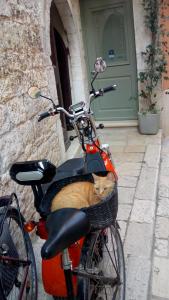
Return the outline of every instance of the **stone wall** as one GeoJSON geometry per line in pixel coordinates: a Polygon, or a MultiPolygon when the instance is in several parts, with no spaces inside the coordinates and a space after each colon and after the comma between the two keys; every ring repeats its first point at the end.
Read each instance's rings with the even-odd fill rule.
{"type": "Polygon", "coordinates": [[[64,148],[62,134],[59,117],[55,118],[50,118],[39,123],[37,121],[37,117],[39,113],[45,111],[50,105],[46,100],[34,100],[29,97],[27,93],[28,88],[33,85],[42,88],[45,94],[57,97],[53,71],[50,60],[50,48],[45,53],[43,38],[44,30],[42,24],[45,3],[43,1],[29,0],[1,0],[0,11],[0,25],[1,29],[0,34],[1,45],[0,52],[0,144],[0,195],[9,194],[14,191],[18,194],[22,208],[30,216],[34,214],[33,199],[30,188],[24,188],[16,184],[10,180],[8,172],[11,164],[17,161],[32,160],[36,159],[47,158],[57,165],[60,161],[64,159],[64,148]]]}

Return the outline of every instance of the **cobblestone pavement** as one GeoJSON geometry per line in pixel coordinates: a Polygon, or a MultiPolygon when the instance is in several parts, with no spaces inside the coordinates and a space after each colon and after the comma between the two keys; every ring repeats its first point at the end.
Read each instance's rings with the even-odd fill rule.
{"type": "MultiPolygon", "coordinates": [[[[118,216],[119,224],[121,228],[120,232],[123,240],[126,264],[126,275],[127,279],[126,300],[164,300],[169,299],[169,286],[168,282],[169,274],[169,248],[168,244],[169,240],[169,182],[168,178],[169,174],[169,141],[165,140],[162,148],[161,167],[160,166],[161,140],[161,132],[153,136],[140,135],[136,128],[112,128],[100,131],[103,143],[109,143],[110,147],[119,177],[119,182],[118,186],[119,194],[119,207],[118,216]],[[157,200],[157,189],[159,181],[158,198],[157,200]]],[[[49,297],[45,297],[42,292],[39,296],[39,300],[44,299],[53,299],[49,297]]]]}
{"type": "Polygon", "coordinates": [[[151,290],[152,296],[151,300],[160,300],[169,299],[169,138],[164,140],[162,144],[161,159],[158,190],[157,205],[155,225],[155,236],[153,252],[152,279],[151,277],[151,290]]]}
{"type": "MultiPolygon", "coordinates": [[[[121,229],[121,236],[123,240],[126,265],[126,279],[127,283],[126,294],[126,300],[151,300],[151,280],[152,256],[152,252],[154,244],[154,232],[157,198],[157,187],[159,172],[161,145],[161,132],[154,136],[140,135],[135,128],[129,128],[127,129],[105,129],[104,140],[107,140],[110,145],[110,147],[119,177],[118,192],[119,190],[119,205],[118,218],[121,229]]],[[[159,260],[154,263],[160,265],[159,260]]],[[[155,282],[153,286],[157,289],[155,282]]],[[[153,275],[153,280],[156,278],[153,275]]],[[[155,264],[155,271],[157,269],[155,264]]],[[[160,243],[162,241],[156,241],[160,243]]]]}

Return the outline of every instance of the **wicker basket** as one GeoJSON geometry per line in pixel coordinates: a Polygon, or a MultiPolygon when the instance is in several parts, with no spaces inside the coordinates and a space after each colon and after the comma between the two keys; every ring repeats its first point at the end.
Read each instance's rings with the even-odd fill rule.
{"type": "MultiPolygon", "coordinates": [[[[99,203],[95,205],[88,207],[82,208],[82,209],[87,215],[90,221],[92,231],[103,229],[112,224],[113,224],[116,219],[117,215],[118,207],[118,200],[117,183],[116,183],[112,193],[99,203]]],[[[51,202],[55,195],[65,186],[71,183],[81,181],[88,181],[93,182],[93,178],[91,174],[87,174],[87,175],[73,177],[64,179],[64,180],[59,181],[51,186],[46,194],[44,199],[41,204],[40,209],[43,214],[48,215],[50,212],[51,202]]]]}
{"type": "Polygon", "coordinates": [[[115,219],[116,220],[118,208],[118,201],[117,184],[116,184],[111,194],[99,203],[95,205],[85,208],[82,209],[87,215],[90,221],[91,226],[91,230],[93,231],[101,229],[103,229],[114,223],[115,219]]]}

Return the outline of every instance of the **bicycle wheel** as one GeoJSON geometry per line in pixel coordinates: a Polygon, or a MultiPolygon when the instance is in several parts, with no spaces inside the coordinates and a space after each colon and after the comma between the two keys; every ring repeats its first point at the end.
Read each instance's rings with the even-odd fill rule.
{"type": "Polygon", "coordinates": [[[125,267],[123,249],[121,238],[117,228],[111,226],[102,231],[95,233],[91,234],[91,236],[86,239],[82,252],[81,266],[84,271],[85,276],[80,278],[79,282],[78,293],[78,300],[125,300],[125,267]]]}
{"type": "Polygon", "coordinates": [[[3,220],[4,212],[6,208],[4,208],[0,213],[0,225],[3,221],[3,226],[2,234],[0,236],[0,300],[15,300],[19,299],[30,300],[37,300],[37,278],[36,267],[33,250],[30,238],[27,232],[23,231],[23,217],[20,216],[18,211],[13,208],[9,208],[6,216],[4,222],[3,220]],[[21,294],[22,292],[22,298],[19,298],[21,294]]]}

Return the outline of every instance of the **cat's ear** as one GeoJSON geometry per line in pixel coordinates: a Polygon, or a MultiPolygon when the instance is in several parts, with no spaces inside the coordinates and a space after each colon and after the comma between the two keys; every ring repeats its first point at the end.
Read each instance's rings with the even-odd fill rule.
{"type": "Polygon", "coordinates": [[[113,172],[109,172],[107,175],[107,179],[111,181],[115,181],[115,178],[113,172]]]}
{"type": "Polygon", "coordinates": [[[99,176],[98,176],[93,173],[92,174],[92,175],[94,179],[94,181],[99,179],[99,176]]]}

